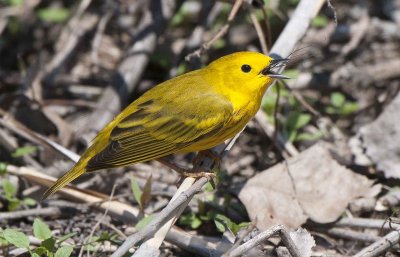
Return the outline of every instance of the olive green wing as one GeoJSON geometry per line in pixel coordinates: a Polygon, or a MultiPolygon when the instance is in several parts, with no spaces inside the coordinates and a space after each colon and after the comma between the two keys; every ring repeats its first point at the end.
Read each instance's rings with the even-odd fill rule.
{"type": "Polygon", "coordinates": [[[161,100],[148,100],[134,106],[130,106],[132,113],[122,119],[111,131],[109,143],[103,150],[89,160],[86,169],[90,171],[127,165],[159,158],[178,152],[186,147],[207,137],[211,137],[221,131],[232,116],[233,108],[230,102],[224,97],[214,94],[204,94],[195,98],[189,97],[184,97],[175,99],[161,100]]]}

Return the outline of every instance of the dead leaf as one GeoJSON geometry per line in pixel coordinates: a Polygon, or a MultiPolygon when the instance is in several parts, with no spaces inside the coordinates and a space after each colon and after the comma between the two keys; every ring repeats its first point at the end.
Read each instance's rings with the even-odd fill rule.
{"type": "Polygon", "coordinates": [[[307,230],[303,228],[300,228],[295,231],[289,233],[291,238],[294,242],[298,249],[301,256],[303,257],[307,257],[311,256],[312,252],[312,248],[316,245],[314,239],[311,235],[307,230]]]}
{"type": "Polygon", "coordinates": [[[400,178],[400,121],[398,111],[400,108],[400,92],[395,98],[385,109],[375,121],[360,128],[359,132],[356,136],[356,138],[361,138],[362,145],[367,155],[376,165],[378,169],[383,172],[386,178],[400,178]]]}
{"type": "Polygon", "coordinates": [[[281,224],[289,228],[296,228],[305,222],[308,218],[317,223],[327,223],[335,221],[344,211],[349,203],[356,198],[371,195],[371,190],[376,190],[371,188],[373,181],[369,180],[364,176],[354,173],[341,165],[331,157],[328,143],[320,143],[311,147],[297,156],[287,161],[276,165],[265,171],[258,174],[248,181],[239,194],[239,198],[244,204],[252,221],[256,222],[258,229],[264,230],[274,225],[281,224]]]}

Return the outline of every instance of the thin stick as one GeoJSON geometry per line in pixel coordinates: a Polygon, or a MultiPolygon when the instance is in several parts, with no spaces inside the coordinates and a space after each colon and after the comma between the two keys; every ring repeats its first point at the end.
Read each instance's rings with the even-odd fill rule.
{"type": "Polygon", "coordinates": [[[272,45],[271,41],[272,39],[271,30],[270,21],[269,23],[269,18],[265,9],[264,8],[260,9],[262,10],[263,15],[266,27],[267,35],[267,45],[268,47],[272,45]]]}
{"type": "Polygon", "coordinates": [[[48,216],[59,216],[66,212],[62,210],[65,208],[59,207],[47,207],[45,208],[39,208],[33,209],[21,210],[9,212],[0,212],[0,220],[8,220],[19,219],[28,217],[41,216],[43,217],[48,216]]]}
{"type": "Polygon", "coordinates": [[[262,232],[253,238],[232,251],[228,256],[230,257],[234,257],[239,256],[245,253],[263,242],[274,235],[279,234],[282,239],[284,244],[287,248],[292,256],[295,257],[301,257],[301,256],[297,247],[286,230],[282,225],[277,225],[267,230],[262,232]]]}
{"type": "MultiPolygon", "coordinates": [[[[179,208],[174,216],[170,219],[156,232],[152,238],[141,244],[141,245],[137,252],[135,252],[134,256],[149,256],[149,251],[157,251],[161,245],[168,232],[177,219],[181,214],[186,206],[184,205],[179,208]],[[146,253],[142,253],[143,250],[146,253]]],[[[175,201],[184,191],[189,190],[191,186],[195,183],[196,179],[194,178],[188,177],[184,179],[184,180],[170,201],[171,202],[175,201]]]]}
{"type": "Polygon", "coordinates": [[[400,242],[400,230],[396,230],[391,232],[384,237],[374,243],[363,249],[355,255],[352,257],[373,257],[380,256],[400,242]]]}
{"type": "MultiPolygon", "coordinates": [[[[107,215],[109,210],[110,205],[114,195],[116,187],[116,184],[114,184],[109,198],[108,205],[100,219],[98,220],[92,229],[89,235],[84,241],[81,248],[79,253],[79,257],[81,257],[82,256],[84,251],[84,247],[87,243],[91,241],[92,238],[94,233],[99,226],[107,215]]],[[[89,249],[87,252],[87,256],[89,257],[89,249]]]]}
{"type": "Polygon", "coordinates": [[[165,223],[171,219],[180,211],[182,207],[187,205],[195,194],[201,191],[201,188],[208,182],[207,178],[203,177],[196,181],[189,189],[182,193],[173,201],[168,204],[148,225],[142,230],[128,237],[128,239],[110,256],[113,257],[122,257],[128,250],[139,242],[145,240],[149,238],[157,232],[165,223]]]}
{"type": "Polygon", "coordinates": [[[264,54],[268,54],[268,46],[266,41],[266,37],[260,23],[257,18],[255,14],[253,13],[251,13],[250,16],[251,19],[258,36],[262,50],[262,51],[264,54]]]}
{"type": "Polygon", "coordinates": [[[192,53],[186,56],[185,60],[189,61],[193,58],[195,57],[199,58],[202,53],[210,48],[216,41],[224,36],[228,31],[232,22],[236,16],[239,10],[243,3],[243,0],[236,0],[229,14],[227,21],[214,36],[212,39],[206,42],[198,49],[192,53]]]}

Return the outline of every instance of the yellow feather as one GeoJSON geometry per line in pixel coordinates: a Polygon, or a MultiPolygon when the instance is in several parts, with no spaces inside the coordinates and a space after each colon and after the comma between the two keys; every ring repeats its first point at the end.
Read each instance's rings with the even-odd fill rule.
{"type": "Polygon", "coordinates": [[[255,114],[259,108],[264,93],[273,80],[269,72],[272,59],[260,53],[248,52],[239,52],[221,58],[201,69],[193,71],[161,83],[147,92],[127,107],[97,135],[92,144],[85,152],[77,164],[63,176],[43,195],[44,199],[84,173],[100,169],[122,166],[160,158],[177,152],[181,153],[204,150],[215,146],[232,137],[243,129],[246,124],[255,114]]]}

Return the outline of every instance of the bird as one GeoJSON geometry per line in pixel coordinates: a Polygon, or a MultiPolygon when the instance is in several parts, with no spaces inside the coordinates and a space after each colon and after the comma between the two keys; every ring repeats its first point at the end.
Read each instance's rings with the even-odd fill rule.
{"type": "Polygon", "coordinates": [[[271,57],[257,52],[250,52],[246,51],[233,53],[212,61],[209,65],[173,78],[159,84],[146,92],[130,104],[100,131],[75,165],[52,185],[43,195],[43,200],[86,172],[125,166],[137,163],[160,159],[176,153],[185,153],[203,151],[211,148],[233,137],[242,130],[259,109],[264,94],[275,79],[284,79],[289,78],[272,70],[284,64],[288,59],[271,57]]]}

